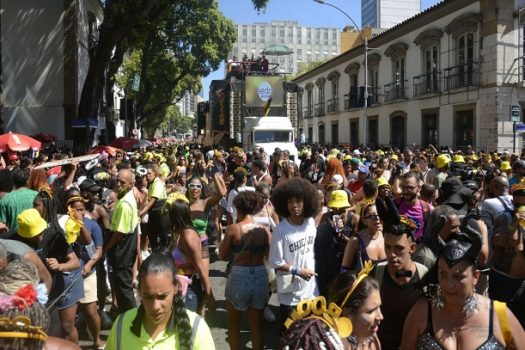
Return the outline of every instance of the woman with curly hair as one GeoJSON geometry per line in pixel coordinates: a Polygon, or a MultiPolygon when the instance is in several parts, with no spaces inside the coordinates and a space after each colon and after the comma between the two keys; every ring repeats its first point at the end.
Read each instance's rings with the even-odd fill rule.
{"type": "Polygon", "coordinates": [[[29,188],[38,192],[45,190],[50,191],[51,189],[50,185],[48,184],[47,175],[45,169],[40,169],[34,170],[34,168],[31,172],[28,182],[28,188],[29,188]]]}
{"type": "Polygon", "coordinates": [[[130,310],[119,316],[111,329],[106,345],[105,350],[156,348],[180,350],[178,349],[199,349],[214,350],[215,348],[211,332],[204,319],[185,308],[177,276],[176,268],[169,256],[153,252],[142,264],[139,273],[139,286],[138,291],[142,301],[141,306],[130,310]]]}
{"type": "Polygon", "coordinates": [[[281,320],[284,321],[294,306],[302,300],[312,298],[316,290],[315,272],[314,245],[316,234],[315,222],[313,218],[319,209],[319,203],[317,191],[314,185],[302,178],[292,178],[281,183],[274,189],[271,199],[277,213],[282,219],[273,232],[269,258],[270,267],[276,269],[277,290],[280,306],[281,320]]]}

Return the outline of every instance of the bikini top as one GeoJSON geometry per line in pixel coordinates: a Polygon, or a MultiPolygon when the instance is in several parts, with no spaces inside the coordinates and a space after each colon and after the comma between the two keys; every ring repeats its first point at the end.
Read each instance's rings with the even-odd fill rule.
{"type": "Polygon", "coordinates": [[[183,274],[184,269],[192,266],[191,262],[187,261],[187,260],[184,254],[180,249],[178,244],[180,237],[180,235],[177,239],[177,240],[175,248],[172,252],[172,256],[174,263],[174,264],[177,269],[177,273],[179,274],[183,274]]]}
{"type": "MultiPolygon", "coordinates": [[[[425,350],[429,349],[436,350],[443,350],[443,348],[435,337],[433,328],[432,319],[432,308],[430,300],[428,303],[427,326],[424,332],[418,337],[417,346],[417,350],[425,350]]],[[[493,302],[492,300],[490,306],[489,327],[489,331],[487,339],[483,344],[475,350],[504,350],[505,348],[496,338],[493,333],[493,302]]]]}

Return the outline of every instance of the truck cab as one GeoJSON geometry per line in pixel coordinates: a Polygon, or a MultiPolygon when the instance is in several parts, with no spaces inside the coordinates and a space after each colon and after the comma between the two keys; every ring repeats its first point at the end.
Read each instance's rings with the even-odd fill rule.
{"type": "Polygon", "coordinates": [[[267,154],[272,154],[277,147],[283,150],[287,150],[290,154],[290,159],[299,165],[300,161],[298,157],[298,151],[295,144],[294,129],[288,117],[269,116],[259,117],[250,116],[244,118],[243,133],[242,131],[243,149],[252,153],[254,149],[262,147],[267,154]]]}

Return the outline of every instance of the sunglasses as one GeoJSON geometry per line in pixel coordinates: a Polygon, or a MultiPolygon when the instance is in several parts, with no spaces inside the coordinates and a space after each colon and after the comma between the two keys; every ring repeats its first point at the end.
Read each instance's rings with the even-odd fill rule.
{"type": "Polygon", "coordinates": [[[380,218],[377,214],[374,214],[370,215],[364,218],[367,219],[375,221],[380,219],[380,218]]]}
{"type": "Polygon", "coordinates": [[[188,184],[188,188],[193,189],[202,189],[202,185],[198,184],[190,184],[192,183],[188,184]]]}

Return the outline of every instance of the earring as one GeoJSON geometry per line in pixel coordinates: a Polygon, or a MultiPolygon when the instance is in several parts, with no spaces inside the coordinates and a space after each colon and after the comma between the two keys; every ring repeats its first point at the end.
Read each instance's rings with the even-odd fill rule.
{"type": "Polygon", "coordinates": [[[463,311],[466,315],[468,317],[472,316],[473,314],[477,313],[478,309],[479,301],[477,296],[474,292],[471,296],[466,299],[463,305],[463,311]]]}
{"type": "Polygon", "coordinates": [[[442,295],[441,290],[439,286],[438,285],[432,297],[432,301],[431,302],[433,307],[439,310],[445,307],[445,302],[442,295]]]}

